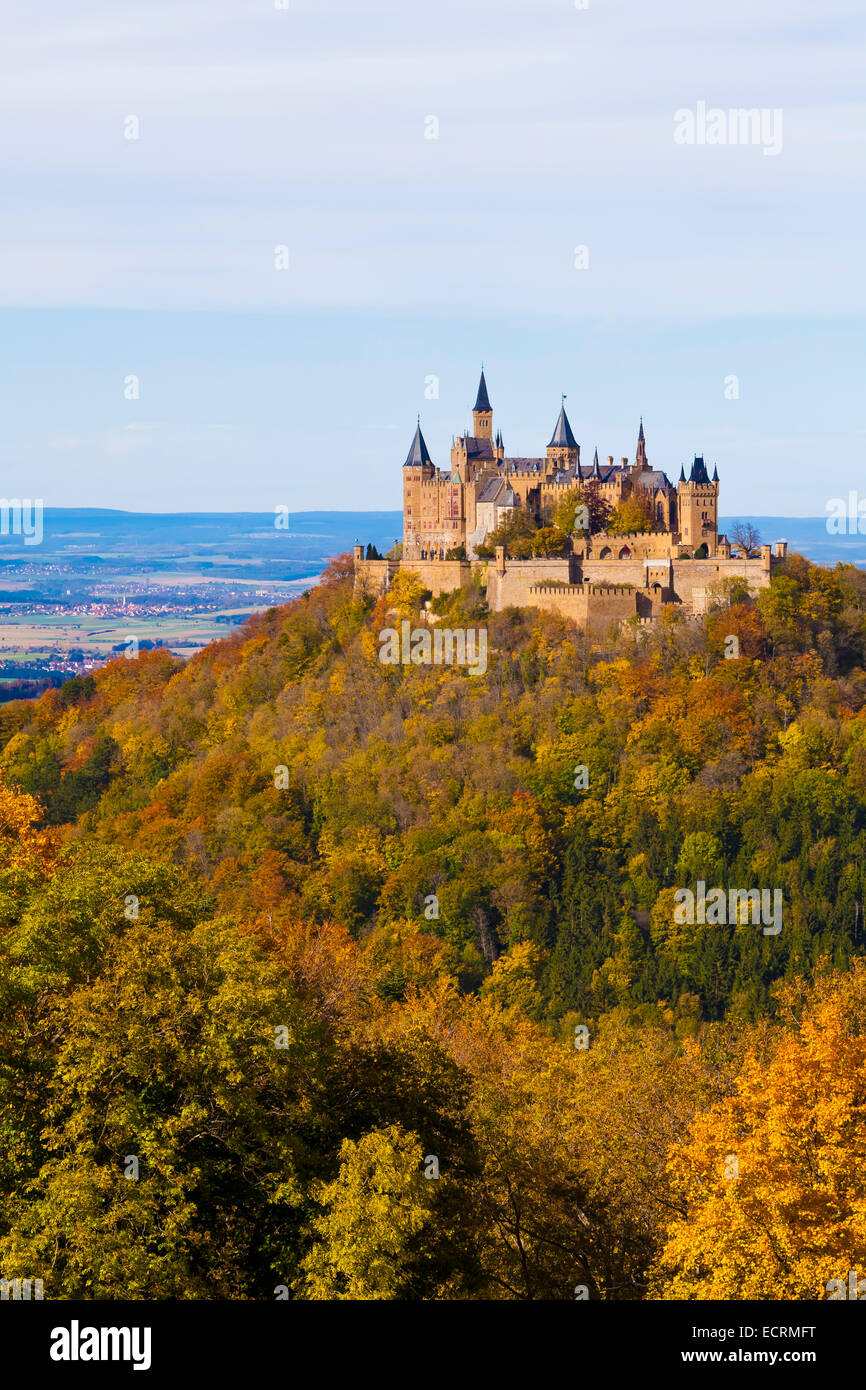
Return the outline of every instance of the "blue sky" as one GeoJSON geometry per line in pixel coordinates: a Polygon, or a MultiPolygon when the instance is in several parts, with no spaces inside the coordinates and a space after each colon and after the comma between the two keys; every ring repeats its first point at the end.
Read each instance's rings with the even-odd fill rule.
{"type": "Polygon", "coordinates": [[[42,496],[49,506],[97,505],[171,511],[394,507],[417,411],[435,462],[447,467],[451,434],[465,427],[483,357],[495,416],[510,454],[543,453],[562,394],[585,454],[632,455],[641,413],[651,462],[673,474],[698,450],[720,467],[722,513],[823,515],[827,499],[862,485],[864,438],[864,19],[859,0],[732,2],[707,9],[682,1],[573,4],[573,0],[289,1],[286,11],[265,0],[149,0],[149,4],[12,5],[0,65],[0,307],[0,465],[6,495],[42,496]],[[676,144],[675,112],[698,106],[781,110],[782,149],[676,144]],[[128,375],[139,377],[140,399],[124,399],[128,375]],[[275,247],[288,247],[288,270],[274,267],[275,247]],[[587,268],[574,267],[577,245],[588,249],[587,268]],[[133,115],[140,138],[125,139],[133,115]]]}

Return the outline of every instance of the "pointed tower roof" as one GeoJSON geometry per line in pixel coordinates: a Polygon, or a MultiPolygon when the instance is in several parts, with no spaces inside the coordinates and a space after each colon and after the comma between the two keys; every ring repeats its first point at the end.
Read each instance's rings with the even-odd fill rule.
{"type": "Polygon", "coordinates": [[[706,469],[703,457],[695,455],[691,471],[689,481],[699,483],[707,483],[710,481],[706,469]]]}
{"type": "Polygon", "coordinates": [[[714,472],[711,480],[717,484],[719,480],[718,475],[717,466],[714,465],[714,472]]]}
{"type": "Polygon", "coordinates": [[[686,480],[684,470],[684,466],[681,465],[681,471],[680,475],[679,482],[685,482],[686,480]]]}
{"type": "Polygon", "coordinates": [[[473,408],[474,411],[491,411],[491,407],[488,395],[483,366],[482,367],[480,380],[475,404],[473,408]]]}
{"type": "Polygon", "coordinates": [[[578,447],[565,411],[563,402],[553,434],[548,447],[563,447],[574,448],[578,447]]]}
{"type": "Polygon", "coordinates": [[[420,426],[420,415],[416,430],[404,467],[408,466],[428,464],[432,463],[420,426]]]}
{"type": "Polygon", "coordinates": [[[601,477],[598,457],[597,446],[596,446],[594,454],[594,461],[592,473],[593,477],[599,478],[601,477]]]}
{"type": "Polygon", "coordinates": [[[647,467],[646,447],[642,418],[641,416],[636,453],[636,463],[647,467]]]}

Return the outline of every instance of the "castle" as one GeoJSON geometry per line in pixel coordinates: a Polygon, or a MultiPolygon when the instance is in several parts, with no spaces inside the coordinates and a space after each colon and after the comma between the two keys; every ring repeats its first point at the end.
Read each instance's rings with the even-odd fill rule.
{"type": "Polygon", "coordinates": [[[584,464],[565,409],[565,397],[544,457],[506,457],[501,431],[493,432],[493,415],[483,368],[472,416],[472,430],[452,440],[450,472],[434,466],[418,423],[403,469],[403,538],[401,558],[367,559],[362,546],[355,546],[356,588],[378,595],[385,592],[399,569],[414,571],[434,596],[466,584],[474,576],[486,585],[488,605],[494,612],[511,605],[551,609],[600,634],[631,616],[652,622],[666,603],[680,604],[692,615],[705,611],[711,586],[731,577],[741,579],[753,590],[769,583],[773,564],[785,557],[786,542],[760,546],[760,556],[749,556],[718,531],[718,472],[710,477],[702,457],[695,456],[688,477],[683,466],[675,486],[665,472],[649,465],[642,419],[633,463],[626,457],[600,465],[596,448],[592,466],[584,464]],[[523,558],[506,558],[507,545],[487,546],[487,537],[515,518],[530,517],[532,526],[544,527],[571,502],[585,504],[568,540],[553,554],[536,553],[523,558]],[[616,520],[629,501],[643,529],[625,532],[616,520]]]}

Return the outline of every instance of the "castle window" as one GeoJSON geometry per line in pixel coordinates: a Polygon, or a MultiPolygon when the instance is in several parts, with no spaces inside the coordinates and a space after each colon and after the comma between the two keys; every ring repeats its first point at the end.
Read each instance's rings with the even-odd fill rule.
{"type": "Polygon", "coordinates": [[[623,546],[619,553],[619,559],[627,559],[631,557],[631,552],[629,546],[623,546]]]}

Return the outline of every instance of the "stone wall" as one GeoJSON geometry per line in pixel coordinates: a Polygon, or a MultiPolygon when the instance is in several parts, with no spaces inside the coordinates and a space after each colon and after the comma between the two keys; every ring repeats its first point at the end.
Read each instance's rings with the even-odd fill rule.
{"type": "Polygon", "coordinates": [[[354,585],[356,594],[366,594],[377,599],[387,591],[394,576],[400,568],[400,562],[395,560],[363,560],[363,547],[356,547],[354,568],[355,576],[354,585]],[[361,551],[360,557],[357,551],[361,551]]]}
{"type": "Polygon", "coordinates": [[[707,560],[678,561],[674,563],[673,586],[676,600],[698,613],[705,611],[710,586],[727,579],[744,579],[752,590],[769,586],[772,562],[769,554],[760,558],[740,559],[714,557],[707,560]]]}
{"type": "Polygon", "coordinates": [[[570,583],[580,580],[579,568],[572,558],[539,558],[517,561],[501,561],[498,556],[495,561],[488,561],[487,582],[487,601],[491,611],[499,611],[510,606],[522,606],[532,603],[528,596],[531,586],[551,580],[570,583]]]}
{"type": "Polygon", "coordinates": [[[637,559],[642,561],[645,557],[656,557],[663,559],[669,556],[675,556],[680,552],[677,533],[650,532],[623,534],[609,534],[604,531],[591,535],[588,541],[582,541],[592,559],[599,558],[602,550],[609,549],[611,554],[608,559],[617,560],[622,549],[627,548],[631,553],[624,562],[637,559]]]}
{"type": "Polygon", "coordinates": [[[606,636],[611,630],[636,613],[636,590],[628,588],[599,589],[587,583],[569,584],[566,588],[541,583],[529,588],[527,605],[558,613],[574,622],[578,627],[594,636],[606,636]]]}
{"type": "Polygon", "coordinates": [[[665,602],[679,602],[694,611],[704,612],[710,586],[726,579],[743,578],[753,590],[767,586],[770,581],[770,560],[765,558],[741,559],[722,558],[717,556],[706,560],[672,560],[668,569],[668,562],[604,560],[582,560],[583,578],[591,581],[618,584],[629,583],[643,589],[647,581],[660,583],[666,592],[665,602]]]}
{"type": "Polygon", "coordinates": [[[495,613],[507,607],[537,607],[559,612],[595,632],[599,623],[607,626],[618,616],[657,617],[663,603],[679,603],[692,614],[705,612],[711,586],[729,578],[744,579],[753,591],[769,585],[772,565],[784,557],[779,553],[771,558],[769,545],[759,558],[739,559],[718,556],[704,560],[604,560],[567,557],[506,561],[500,547],[495,559],[487,562],[446,560],[368,561],[355,551],[355,588],[377,598],[386,592],[398,569],[414,572],[435,597],[467,585],[473,578],[487,577],[487,603],[495,613]],[[618,593],[616,586],[630,586],[618,593]],[[599,584],[615,588],[596,589],[599,584]]]}
{"type": "Polygon", "coordinates": [[[402,562],[399,568],[417,574],[425,589],[429,589],[435,597],[465,586],[470,583],[473,567],[468,561],[450,560],[420,560],[413,559],[402,562]]]}

